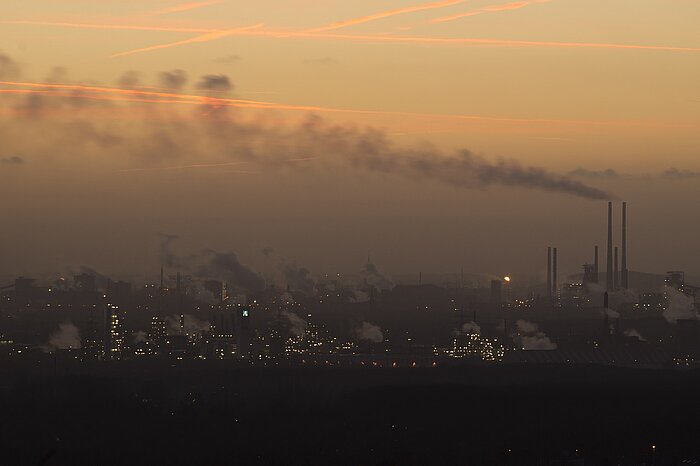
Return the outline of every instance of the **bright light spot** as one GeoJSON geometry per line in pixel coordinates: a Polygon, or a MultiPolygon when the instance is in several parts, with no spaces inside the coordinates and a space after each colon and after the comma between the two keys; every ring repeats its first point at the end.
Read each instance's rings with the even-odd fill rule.
{"type": "Polygon", "coordinates": [[[510,282],[511,281],[511,277],[507,276],[505,278],[504,276],[504,280],[507,282],[510,282]]]}

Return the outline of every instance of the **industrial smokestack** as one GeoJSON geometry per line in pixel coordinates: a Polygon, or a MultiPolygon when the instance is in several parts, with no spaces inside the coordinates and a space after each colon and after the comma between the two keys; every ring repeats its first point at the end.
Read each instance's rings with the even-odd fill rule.
{"type": "Polygon", "coordinates": [[[613,283],[615,291],[619,288],[619,260],[618,262],[619,256],[619,251],[617,245],[614,249],[614,278],[613,283]]]}
{"type": "Polygon", "coordinates": [[[598,284],[599,282],[599,247],[595,245],[594,252],[594,275],[593,279],[594,283],[598,284]]]}
{"type": "Polygon", "coordinates": [[[547,256],[547,296],[551,298],[552,294],[552,247],[548,247],[547,256]]]}
{"type": "Polygon", "coordinates": [[[612,291],[614,287],[613,264],[613,231],[612,227],[613,211],[613,206],[612,202],[608,202],[608,232],[607,255],[606,282],[606,287],[607,291],[612,291]]]}
{"type": "Polygon", "coordinates": [[[621,266],[622,270],[622,288],[626,289],[629,288],[629,276],[627,266],[627,203],[623,201],[622,208],[622,262],[621,266]]]}
{"type": "Polygon", "coordinates": [[[558,264],[557,259],[557,248],[553,248],[553,261],[552,270],[553,268],[552,275],[552,291],[555,298],[557,297],[557,292],[558,288],[557,281],[557,268],[558,264]]]}

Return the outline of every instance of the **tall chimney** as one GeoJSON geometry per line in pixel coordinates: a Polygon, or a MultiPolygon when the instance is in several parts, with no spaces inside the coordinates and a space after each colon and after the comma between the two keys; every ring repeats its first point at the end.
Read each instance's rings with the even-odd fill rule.
{"type": "Polygon", "coordinates": [[[552,294],[552,247],[548,247],[547,256],[547,296],[551,298],[552,294]]]}
{"type": "Polygon", "coordinates": [[[599,282],[599,247],[595,245],[594,252],[594,275],[593,279],[594,283],[598,284],[599,282]]]}
{"type": "Polygon", "coordinates": [[[556,299],[557,295],[557,291],[558,287],[557,282],[557,265],[558,267],[557,258],[557,250],[556,246],[553,250],[552,281],[552,288],[553,294],[556,299]]]}
{"type": "Polygon", "coordinates": [[[614,282],[613,284],[616,291],[619,287],[619,250],[617,246],[615,246],[614,249],[614,282]]]}
{"type": "Polygon", "coordinates": [[[622,274],[622,288],[626,289],[629,288],[629,276],[627,266],[627,203],[623,201],[622,208],[622,262],[621,266],[622,274]]]}
{"type": "Polygon", "coordinates": [[[612,291],[614,287],[613,264],[613,231],[612,226],[613,206],[612,202],[608,202],[608,232],[607,255],[606,282],[606,288],[608,291],[612,291]]]}

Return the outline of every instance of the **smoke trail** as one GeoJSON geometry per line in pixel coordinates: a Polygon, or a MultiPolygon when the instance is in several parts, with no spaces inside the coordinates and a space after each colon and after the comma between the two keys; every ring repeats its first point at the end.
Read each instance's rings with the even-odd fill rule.
{"type": "MultiPolygon", "coordinates": [[[[559,175],[542,168],[522,165],[518,162],[504,159],[491,161],[464,150],[449,155],[432,148],[415,149],[396,147],[381,131],[370,129],[359,130],[351,126],[327,124],[314,115],[298,126],[267,125],[260,120],[247,122],[223,112],[215,117],[181,121],[172,118],[171,114],[163,114],[163,121],[153,121],[156,111],[149,112],[149,122],[136,131],[119,131],[119,121],[102,128],[91,118],[89,106],[78,112],[70,106],[71,119],[44,120],[40,118],[45,108],[63,108],[56,102],[30,100],[24,103],[22,110],[27,112],[27,118],[17,122],[16,128],[20,132],[41,124],[51,125],[45,135],[68,140],[97,143],[106,152],[120,153],[120,157],[104,157],[104,159],[124,160],[124,152],[140,160],[139,165],[150,162],[153,167],[164,167],[162,161],[176,159],[197,162],[196,166],[222,166],[227,164],[248,163],[261,170],[291,167],[290,160],[302,160],[334,169],[348,165],[358,171],[380,173],[421,181],[430,180],[459,188],[485,188],[496,186],[535,189],[597,200],[615,198],[611,194],[564,175],[559,175]],[[207,160],[203,158],[213,153],[226,155],[227,159],[207,160]],[[126,132],[132,135],[127,140],[123,136],[126,132]]],[[[14,83],[31,87],[101,92],[160,97],[184,97],[176,94],[74,85],[14,83]]],[[[364,270],[369,279],[376,279],[376,269],[364,270]]],[[[232,99],[213,99],[217,104],[239,102],[232,99]]],[[[182,169],[195,164],[175,166],[182,169]]],[[[6,132],[6,138],[18,137],[6,132]]],[[[262,108],[270,108],[269,104],[260,104],[262,108]]]]}

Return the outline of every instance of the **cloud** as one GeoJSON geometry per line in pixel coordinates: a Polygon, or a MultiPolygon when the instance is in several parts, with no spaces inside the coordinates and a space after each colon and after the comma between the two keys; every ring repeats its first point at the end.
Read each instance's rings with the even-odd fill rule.
{"type": "Polygon", "coordinates": [[[0,52],[0,79],[6,79],[15,78],[20,75],[20,67],[18,63],[8,56],[0,52]]]}
{"type": "Polygon", "coordinates": [[[187,74],[185,71],[178,69],[170,71],[166,71],[159,73],[159,79],[161,84],[166,88],[178,90],[183,88],[187,82],[187,74]]]}
{"type": "Polygon", "coordinates": [[[362,322],[359,326],[354,329],[354,333],[355,337],[361,340],[369,341],[375,343],[379,343],[383,342],[384,338],[383,334],[380,327],[374,324],[367,322],[362,322]]]}
{"type": "Polygon", "coordinates": [[[48,350],[65,349],[76,349],[81,347],[80,334],[79,329],[71,322],[67,322],[59,324],[59,328],[50,335],[47,347],[48,350]]]}
{"type": "Polygon", "coordinates": [[[197,89],[208,91],[221,92],[227,92],[232,91],[234,87],[227,75],[220,74],[218,75],[210,75],[202,76],[198,84],[197,85],[197,89]]]}
{"type": "Polygon", "coordinates": [[[0,163],[6,165],[22,165],[26,162],[25,161],[22,157],[18,156],[10,156],[6,157],[0,158],[0,163]]]}

